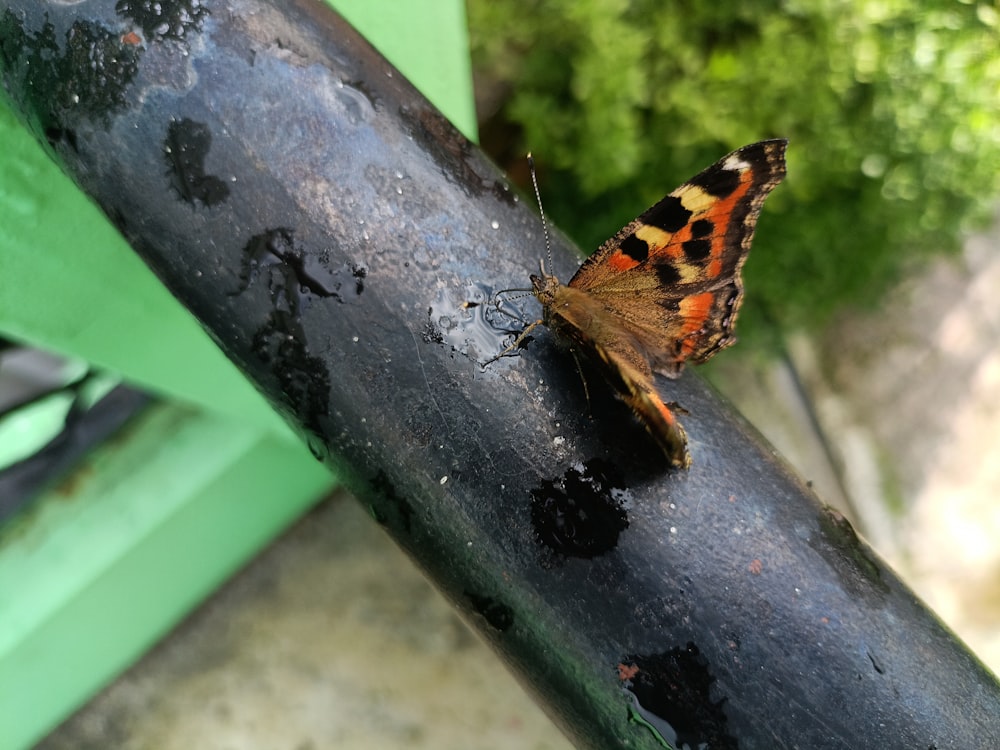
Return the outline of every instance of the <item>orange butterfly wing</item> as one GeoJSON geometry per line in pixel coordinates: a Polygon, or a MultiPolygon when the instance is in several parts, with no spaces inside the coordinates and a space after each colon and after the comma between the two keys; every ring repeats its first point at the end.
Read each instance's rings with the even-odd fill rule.
{"type": "Polygon", "coordinates": [[[534,293],[544,307],[543,322],[603,362],[606,377],[637,414],[675,467],[686,468],[690,465],[686,432],[655,390],[653,370],[675,377],[688,359],[700,364],[734,341],[732,329],[744,291],[740,273],[751,245],[756,222],[766,196],[785,177],[785,140],[769,140],[746,146],[733,152],[680,187],[622,229],[585,262],[566,286],[549,274],[531,277],[534,293]]]}
{"type": "Polygon", "coordinates": [[[582,265],[568,285],[594,296],[638,338],[653,369],[675,377],[687,359],[699,364],[735,341],[731,333],[744,292],[740,273],[752,243],[755,226],[766,196],[785,177],[785,140],[768,140],[746,146],[731,153],[665,197],[612,237],[582,265]]]}

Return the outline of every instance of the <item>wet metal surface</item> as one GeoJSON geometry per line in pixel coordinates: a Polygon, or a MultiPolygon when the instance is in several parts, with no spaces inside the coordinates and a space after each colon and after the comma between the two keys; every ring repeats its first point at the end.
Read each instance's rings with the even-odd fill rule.
{"type": "MultiPolygon", "coordinates": [[[[579,746],[661,747],[668,735],[689,746],[755,748],[969,748],[1000,734],[1000,692],[996,683],[876,557],[694,376],[662,384],[665,398],[682,404],[694,464],[689,472],[669,472],[656,445],[594,377],[589,403],[572,359],[541,330],[522,352],[484,367],[480,363],[500,350],[516,323],[486,311],[493,291],[523,285],[544,247],[535,213],[514,197],[503,176],[343,22],[317,4],[234,2],[161,2],[156,20],[145,3],[0,3],[0,60],[4,84],[25,121],[231,357],[299,429],[317,457],[344,472],[374,515],[522,677],[579,746]],[[676,717],[678,695],[690,710],[676,717]]],[[[574,251],[556,235],[554,272],[567,279],[576,266],[574,251]]]]}

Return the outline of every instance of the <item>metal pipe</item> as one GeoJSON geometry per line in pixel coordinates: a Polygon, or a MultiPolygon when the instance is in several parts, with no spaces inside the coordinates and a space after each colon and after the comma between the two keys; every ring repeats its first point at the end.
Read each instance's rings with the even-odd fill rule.
{"type": "MultiPolygon", "coordinates": [[[[4,85],[27,124],[234,361],[303,435],[317,456],[343,475],[373,514],[489,641],[579,747],[822,748],[986,748],[1000,743],[1000,685],[841,519],[817,500],[746,424],[692,374],[670,383],[668,398],[683,404],[694,464],[688,472],[667,472],[659,449],[595,379],[589,406],[572,360],[541,331],[522,355],[479,366],[502,346],[504,321],[485,303],[493,289],[523,285],[542,251],[540,223],[499,172],[341,19],[316,3],[251,0],[65,3],[0,1],[0,60],[4,85]]],[[[558,234],[552,246],[557,276],[569,278],[579,256],[558,234]]]]}

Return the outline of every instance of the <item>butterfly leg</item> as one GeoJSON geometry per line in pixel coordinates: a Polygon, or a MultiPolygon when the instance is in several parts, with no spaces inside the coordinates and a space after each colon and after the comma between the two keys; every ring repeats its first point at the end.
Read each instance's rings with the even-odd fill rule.
{"type": "Polygon", "coordinates": [[[486,361],[482,366],[484,368],[518,348],[534,328],[543,324],[543,320],[537,320],[526,327],[515,339],[512,343],[498,354],[486,361]]]}
{"type": "Polygon", "coordinates": [[[578,373],[580,376],[589,412],[590,406],[589,388],[579,356],[574,348],[570,348],[570,352],[572,355],[577,368],[578,373]]]}

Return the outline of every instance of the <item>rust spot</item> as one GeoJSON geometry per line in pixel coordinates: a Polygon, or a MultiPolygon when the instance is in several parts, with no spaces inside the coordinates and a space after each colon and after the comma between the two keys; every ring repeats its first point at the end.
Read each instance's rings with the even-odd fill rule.
{"type": "Polygon", "coordinates": [[[620,663],[617,666],[619,679],[621,682],[632,680],[639,671],[639,666],[632,664],[628,665],[620,663]]]}
{"type": "Polygon", "coordinates": [[[762,561],[758,559],[753,559],[748,566],[749,571],[754,575],[760,575],[762,571],[763,567],[762,561]]]}
{"type": "Polygon", "coordinates": [[[94,467],[86,464],[80,467],[61,480],[53,489],[54,494],[64,500],[73,500],[78,493],[82,491],[87,482],[93,477],[95,472],[94,467]]]}

